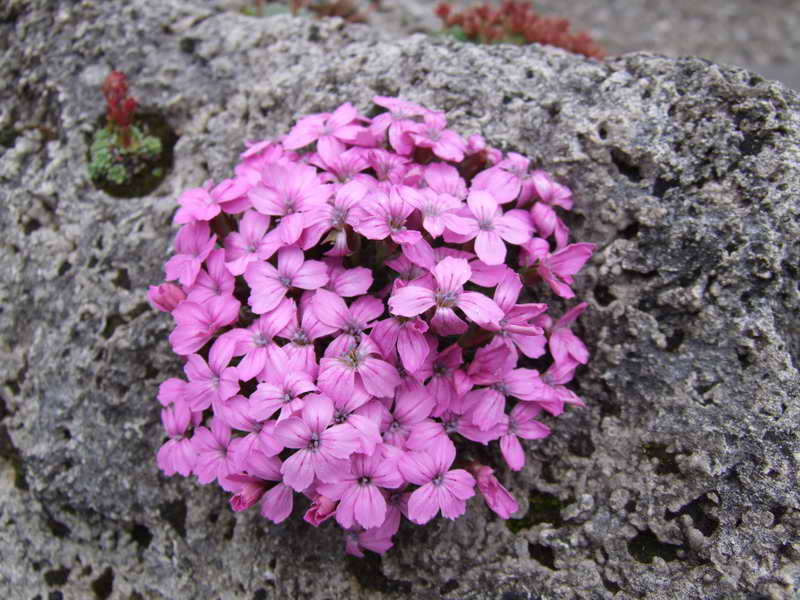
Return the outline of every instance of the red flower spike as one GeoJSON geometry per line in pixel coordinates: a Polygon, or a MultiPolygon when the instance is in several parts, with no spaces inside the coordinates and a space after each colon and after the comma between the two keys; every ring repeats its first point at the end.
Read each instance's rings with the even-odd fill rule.
{"type": "Polygon", "coordinates": [[[126,75],[119,71],[112,71],[107,77],[102,87],[102,92],[107,102],[107,115],[110,123],[118,129],[120,144],[124,147],[128,147],[131,141],[131,137],[129,128],[133,121],[135,111],[138,106],[137,100],[128,96],[128,83],[126,75]]]}
{"type": "Polygon", "coordinates": [[[534,12],[530,3],[519,0],[503,0],[499,8],[487,3],[470,8],[458,13],[453,13],[450,4],[440,3],[436,9],[436,13],[443,22],[445,27],[459,26],[464,32],[465,36],[475,42],[494,43],[517,41],[521,37],[528,43],[537,43],[559,47],[571,52],[599,59],[605,58],[605,51],[585,32],[571,33],[569,21],[561,18],[543,17],[534,12]]]}

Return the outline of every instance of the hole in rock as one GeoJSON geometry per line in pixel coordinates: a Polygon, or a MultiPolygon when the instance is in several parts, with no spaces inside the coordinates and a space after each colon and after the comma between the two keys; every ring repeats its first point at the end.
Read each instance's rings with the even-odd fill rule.
{"type": "Polygon", "coordinates": [[[663,198],[664,194],[671,189],[679,186],[679,183],[675,180],[668,180],[661,177],[658,177],[653,185],[652,192],[653,195],[659,198],[663,198]]]}
{"type": "Polygon", "coordinates": [[[673,513],[667,510],[665,514],[666,520],[670,521],[674,520],[683,515],[688,515],[692,520],[693,526],[701,532],[706,537],[711,536],[718,527],[719,523],[718,519],[708,515],[706,511],[711,503],[704,495],[684,505],[679,511],[673,513]]]}
{"type": "Polygon", "coordinates": [[[105,339],[109,339],[113,334],[117,328],[125,324],[125,319],[121,315],[117,314],[112,314],[106,318],[106,322],[104,327],[101,332],[101,336],[105,339]]]}
{"type": "Polygon", "coordinates": [[[128,273],[127,269],[121,268],[117,270],[116,275],[112,278],[112,282],[116,287],[130,291],[132,286],[128,273]]]}
{"type": "Polygon", "coordinates": [[[566,502],[563,502],[553,495],[546,492],[541,492],[534,489],[529,497],[529,508],[527,513],[520,519],[509,519],[506,523],[507,528],[515,533],[541,523],[549,523],[556,527],[560,527],[562,524],[561,509],[567,504],[572,503],[572,499],[566,502]]]}
{"type": "Polygon", "coordinates": [[[410,593],[412,587],[410,582],[393,580],[385,576],[382,570],[380,556],[370,552],[365,552],[364,558],[347,557],[347,569],[357,580],[363,589],[376,592],[402,594],[407,597],[410,593]]]}
{"type": "Polygon", "coordinates": [[[678,474],[680,471],[675,457],[677,453],[671,453],[666,450],[667,445],[651,442],[649,442],[642,445],[642,452],[648,459],[656,459],[657,463],[655,470],[656,474],[660,475],[673,474],[678,474]]]}
{"type": "Polygon", "coordinates": [[[636,238],[639,232],[639,222],[634,221],[619,232],[618,236],[624,239],[628,239],[628,240],[636,238]]]}
{"type": "Polygon", "coordinates": [[[636,183],[642,180],[640,168],[634,164],[632,159],[628,154],[621,150],[615,148],[611,150],[611,159],[614,164],[620,173],[632,182],[636,183]]]}
{"type": "Polygon", "coordinates": [[[675,352],[679,349],[683,342],[685,338],[685,332],[680,329],[675,329],[671,335],[666,338],[666,352],[675,352]]]}
{"type": "Polygon", "coordinates": [[[678,551],[682,549],[682,546],[661,542],[651,530],[647,529],[644,531],[640,532],[633,538],[627,544],[629,552],[636,561],[642,563],[651,564],[655,556],[660,557],[667,562],[675,561],[678,557],[678,551]]]}
{"type": "Polygon", "coordinates": [[[593,292],[595,299],[600,306],[607,306],[616,299],[607,286],[602,284],[599,284],[594,287],[593,292]]]}
{"type": "Polygon", "coordinates": [[[185,538],[186,534],[186,528],[185,528],[187,513],[187,506],[185,500],[179,499],[174,501],[161,504],[159,508],[159,515],[173,527],[180,537],[185,538]]]}
{"type": "Polygon", "coordinates": [[[552,570],[557,570],[554,564],[554,552],[552,548],[539,544],[529,543],[528,547],[531,558],[532,558],[544,566],[552,570]]]}
{"type": "Polygon", "coordinates": [[[571,438],[568,443],[568,447],[572,453],[578,456],[586,458],[590,457],[595,452],[595,446],[593,443],[590,435],[586,433],[578,433],[571,438]]]}
{"type": "Polygon", "coordinates": [[[49,587],[63,586],[67,582],[71,569],[62,566],[61,568],[44,572],[44,580],[49,587]]]}
{"type": "Polygon", "coordinates": [[[144,550],[148,548],[152,540],[153,535],[149,528],[139,523],[134,523],[129,531],[131,537],[136,543],[140,550],[144,550]]]}
{"type": "Polygon", "coordinates": [[[24,222],[22,228],[23,226],[23,232],[26,236],[41,228],[42,224],[38,219],[32,218],[24,222]]]}
{"type": "Polygon", "coordinates": [[[113,591],[113,587],[114,575],[113,570],[108,566],[99,577],[92,582],[91,586],[96,598],[100,600],[104,600],[110,597],[113,591]]]}
{"type": "Polygon", "coordinates": [[[46,525],[54,537],[63,538],[68,537],[71,532],[70,528],[63,523],[51,517],[48,517],[45,522],[46,525]]]}

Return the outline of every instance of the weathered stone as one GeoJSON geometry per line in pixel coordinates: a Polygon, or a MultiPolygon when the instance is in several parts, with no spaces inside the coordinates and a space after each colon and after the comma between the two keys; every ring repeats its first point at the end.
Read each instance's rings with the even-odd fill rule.
{"type": "Polygon", "coordinates": [[[13,83],[0,89],[0,252],[1,454],[0,579],[11,598],[52,597],[143,598],[591,598],[636,597],[668,598],[795,597],[800,591],[798,459],[800,303],[798,96],[741,69],[638,53],[600,64],[553,49],[475,46],[418,36],[391,42],[369,28],[282,18],[259,20],[172,0],[123,3],[14,1],[0,9],[0,79],[13,83]],[[580,324],[594,358],[575,383],[587,405],[554,420],[554,435],[530,448],[526,470],[502,476],[523,503],[510,528],[475,501],[464,519],[403,529],[388,555],[359,561],[344,557],[339,533],[328,525],[316,530],[297,520],[275,527],[254,513],[232,514],[221,491],[159,475],[153,457],[162,437],[154,395],[160,381],[181,371],[167,344],[170,320],[148,309],[143,290],[160,280],[171,242],[174,199],[180,190],[229,173],[244,140],[284,134],[299,115],[330,109],[347,99],[366,111],[374,94],[393,94],[447,111],[452,126],[465,134],[480,132],[494,145],[531,156],[575,190],[576,208],[571,222],[577,238],[597,243],[599,250],[576,287],[593,305],[580,324]],[[174,171],[156,193],[143,199],[115,200],[92,189],[86,174],[87,135],[103,111],[97,83],[111,66],[127,72],[144,107],[160,111],[179,133],[174,171]]]}

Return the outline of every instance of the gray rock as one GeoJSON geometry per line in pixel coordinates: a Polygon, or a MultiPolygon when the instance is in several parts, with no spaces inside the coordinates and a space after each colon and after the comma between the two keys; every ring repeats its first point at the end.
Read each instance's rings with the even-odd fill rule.
{"type": "Polygon", "coordinates": [[[419,36],[391,42],[370,28],[283,18],[259,20],[175,0],[124,3],[12,1],[0,8],[0,80],[13,83],[0,89],[0,301],[0,456],[0,580],[8,597],[123,598],[426,598],[475,599],[796,597],[800,590],[800,494],[798,486],[799,331],[798,96],[745,70],[638,53],[600,64],[553,49],[473,46],[419,36]],[[148,309],[143,290],[160,280],[174,231],[169,224],[179,190],[228,175],[245,139],[281,135],[300,115],[329,109],[348,99],[367,111],[373,94],[393,94],[447,111],[452,126],[465,134],[481,132],[493,145],[530,155],[575,190],[576,208],[571,223],[578,239],[598,243],[598,252],[576,286],[593,306],[580,323],[594,357],[574,385],[587,404],[553,421],[554,436],[530,446],[527,469],[502,476],[523,503],[519,518],[506,525],[475,500],[466,518],[403,529],[383,559],[346,559],[338,532],[328,525],[315,530],[296,520],[276,527],[251,512],[232,514],[221,491],[158,474],[153,456],[162,438],[155,394],[160,381],[181,371],[167,343],[171,320],[148,309]],[[130,200],[110,199],[87,182],[85,157],[89,133],[103,111],[97,83],[111,66],[126,71],[143,106],[162,112],[179,134],[173,172],[152,196],[130,200]]]}

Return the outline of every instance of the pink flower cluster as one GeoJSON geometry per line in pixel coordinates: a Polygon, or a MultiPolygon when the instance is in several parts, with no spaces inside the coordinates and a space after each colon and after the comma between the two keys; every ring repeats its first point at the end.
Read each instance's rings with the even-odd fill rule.
{"type": "Polygon", "coordinates": [[[389,548],[403,518],[422,525],[439,514],[451,520],[462,515],[477,489],[491,509],[505,519],[517,510],[517,502],[480,460],[495,443],[510,469],[521,470],[526,459],[520,440],[544,439],[551,430],[538,419],[545,413],[558,416],[567,404],[583,404],[566,385],[589,354],[569,327],[588,305],[581,302],[555,321],[535,298],[534,285],[542,282],[563,299],[573,298],[572,279],[593,253],[592,243],[572,243],[558,211],[572,209],[571,192],[520,155],[490,148],[478,134],[466,139],[446,127],[445,115],[396,98],[376,97],[374,103],[386,110],[369,120],[347,102],[332,112],[303,117],[282,140],[249,143],[231,179],[183,192],[177,201],[175,253],[165,265],[167,283],[149,288],[150,303],[175,317],[170,345],[185,361],[185,378],[163,381],[158,394],[167,440],[158,452],[157,462],[165,474],[195,475],[201,484],[215,482],[230,494],[235,512],[258,504],[262,515],[277,523],[290,516],[298,492],[309,499],[304,519],[315,526],[332,517],[345,531],[346,551],[361,557],[363,549],[381,553],[389,548]]]}

